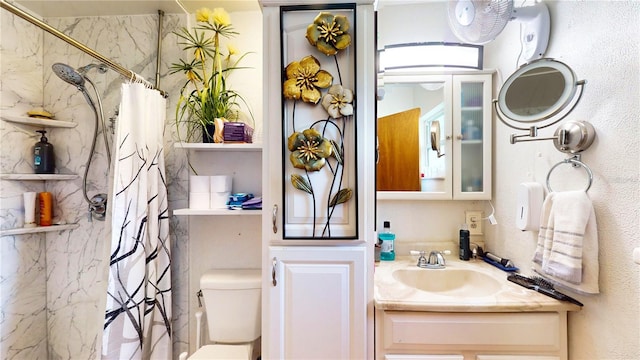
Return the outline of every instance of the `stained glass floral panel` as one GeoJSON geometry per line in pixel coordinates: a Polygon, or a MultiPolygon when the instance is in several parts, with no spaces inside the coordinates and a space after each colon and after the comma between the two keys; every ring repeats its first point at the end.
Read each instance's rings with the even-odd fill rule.
{"type": "Polygon", "coordinates": [[[355,6],[351,4],[281,7],[282,50],[283,192],[284,216],[283,239],[356,239],[358,235],[357,198],[356,110],[357,95],[355,91],[356,78],[355,55],[355,6]]]}

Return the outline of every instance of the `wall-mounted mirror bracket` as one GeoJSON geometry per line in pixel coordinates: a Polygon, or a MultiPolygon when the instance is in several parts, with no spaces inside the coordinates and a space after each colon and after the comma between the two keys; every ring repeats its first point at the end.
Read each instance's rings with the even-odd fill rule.
{"type": "Polygon", "coordinates": [[[589,122],[583,121],[569,121],[557,127],[553,137],[538,138],[538,127],[531,126],[528,134],[520,134],[522,135],[511,134],[509,143],[514,144],[518,142],[534,141],[549,140],[553,140],[556,148],[562,152],[574,154],[586,150],[592,144],[596,134],[594,127],[589,122]]]}

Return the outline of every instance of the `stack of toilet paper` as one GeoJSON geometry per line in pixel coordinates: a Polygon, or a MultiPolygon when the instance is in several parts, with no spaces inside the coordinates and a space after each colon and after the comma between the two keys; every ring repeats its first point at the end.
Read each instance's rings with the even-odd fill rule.
{"type": "Polygon", "coordinates": [[[193,175],[190,178],[189,207],[192,209],[221,209],[226,208],[231,193],[232,183],[232,177],[224,175],[207,176],[193,175]]]}

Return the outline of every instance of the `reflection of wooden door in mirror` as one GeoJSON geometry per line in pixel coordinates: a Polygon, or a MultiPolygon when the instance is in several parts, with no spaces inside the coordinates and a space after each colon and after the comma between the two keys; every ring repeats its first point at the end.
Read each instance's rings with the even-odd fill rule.
{"type": "Polygon", "coordinates": [[[376,176],[378,191],[421,191],[419,168],[419,127],[420,107],[378,118],[378,131],[379,151],[376,176]]]}

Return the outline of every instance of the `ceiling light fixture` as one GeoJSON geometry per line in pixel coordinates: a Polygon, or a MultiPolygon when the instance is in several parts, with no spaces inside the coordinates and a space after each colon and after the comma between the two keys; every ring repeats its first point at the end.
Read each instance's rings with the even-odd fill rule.
{"type": "Polygon", "coordinates": [[[386,45],[383,50],[379,51],[379,71],[402,70],[425,67],[448,68],[461,68],[482,70],[483,64],[483,46],[470,44],[439,42],[424,42],[422,43],[410,43],[386,45]]]}

